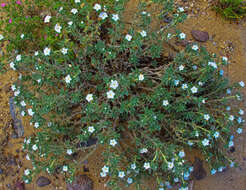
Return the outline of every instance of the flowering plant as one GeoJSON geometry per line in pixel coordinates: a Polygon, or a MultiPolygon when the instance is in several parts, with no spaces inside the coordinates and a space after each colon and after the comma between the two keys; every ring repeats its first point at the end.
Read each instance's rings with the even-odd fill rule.
{"type": "MultiPolygon", "coordinates": [[[[19,79],[12,86],[16,103],[20,109],[22,116],[27,115],[31,117],[31,125],[36,129],[36,133],[30,137],[25,139],[23,147],[27,152],[27,159],[32,159],[33,169],[26,169],[23,178],[26,183],[30,183],[33,176],[42,170],[50,173],[59,172],[64,174],[70,183],[73,179],[77,168],[82,162],[90,157],[98,148],[103,147],[103,155],[105,159],[105,164],[99,172],[101,178],[111,176],[107,184],[114,189],[120,189],[124,184],[128,186],[135,182],[138,189],[141,187],[143,176],[156,176],[158,188],[163,189],[177,183],[181,189],[187,189],[188,180],[193,168],[186,158],[186,153],[195,149],[199,149],[213,170],[235,163],[226,156],[226,148],[233,146],[233,139],[231,135],[231,128],[235,125],[242,125],[244,111],[233,106],[229,107],[231,100],[242,100],[241,96],[237,91],[237,87],[245,87],[243,82],[231,86],[218,68],[226,64],[228,60],[224,57],[221,59],[209,54],[205,49],[195,44],[189,46],[183,51],[177,52],[174,58],[165,55],[162,43],[167,43],[172,38],[184,39],[185,35],[174,28],[176,24],[183,21],[185,17],[183,8],[174,9],[172,1],[164,0],[156,0],[152,2],[140,2],[135,13],[128,13],[132,19],[127,21],[126,14],[127,1],[123,0],[102,4],[80,0],[59,2],[53,1],[35,2],[32,14],[19,4],[4,5],[11,18],[11,23],[5,23],[6,27],[1,40],[8,40],[7,48],[9,53],[5,57],[11,68],[20,74],[19,79]],[[35,24],[29,26],[27,22],[35,24]],[[34,10],[47,10],[42,12],[34,10]],[[41,32],[36,34],[38,28],[41,32]]],[[[242,130],[239,126],[238,133],[242,130]]]]}

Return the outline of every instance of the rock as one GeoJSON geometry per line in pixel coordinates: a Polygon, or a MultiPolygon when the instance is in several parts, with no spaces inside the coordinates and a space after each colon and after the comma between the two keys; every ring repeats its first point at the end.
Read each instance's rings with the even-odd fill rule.
{"type": "Polygon", "coordinates": [[[83,147],[88,147],[96,144],[98,140],[96,139],[98,138],[92,138],[94,137],[90,138],[89,138],[87,142],[81,142],[77,144],[77,146],[78,148],[83,147]]]}
{"type": "Polygon", "coordinates": [[[76,177],[72,184],[67,184],[67,189],[70,190],[93,190],[93,181],[86,175],[80,175],[76,177]]]}
{"type": "Polygon", "coordinates": [[[232,147],[231,146],[229,150],[232,154],[233,153],[235,152],[235,147],[233,146],[232,147]]]}
{"type": "Polygon", "coordinates": [[[208,32],[204,31],[196,30],[192,30],[191,33],[195,40],[199,41],[200,42],[207,42],[205,41],[209,40],[209,36],[208,32]]]}
{"type": "Polygon", "coordinates": [[[36,183],[39,187],[43,187],[49,185],[51,182],[49,179],[43,176],[41,176],[37,179],[36,183]]]}
{"type": "MultiPolygon", "coordinates": [[[[15,133],[17,134],[18,138],[23,136],[24,134],[24,128],[20,119],[18,119],[17,114],[18,116],[18,111],[17,113],[16,108],[14,102],[14,98],[12,97],[10,97],[9,101],[10,109],[10,113],[13,121],[13,125],[15,133]]],[[[14,134],[13,139],[15,136],[14,134]]]]}
{"type": "Polygon", "coordinates": [[[194,171],[192,173],[193,177],[197,180],[200,180],[206,177],[207,174],[203,166],[202,160],[198,159],[200,158],[195,157],[195,160],[193,165],[194,169],[194,171]]]}
{"type": "Polygon", "coordinates": [[[17,181],[15,185],[15,189],[18,190],[25,190],[25,186],[23,182],[17,181]]]}

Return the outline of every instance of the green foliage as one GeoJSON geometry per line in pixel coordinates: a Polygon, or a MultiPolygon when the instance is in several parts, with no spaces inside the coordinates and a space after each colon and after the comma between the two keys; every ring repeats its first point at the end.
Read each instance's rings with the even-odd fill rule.
{"type": "Polygon", "coordinates": [[[226,18],[231,19],[239,19],[245,16],[246,14],[246,5],[244,1],[242,0],[219,0],[216,4],[216,6],[214,7],[216,11],[226,18]]]}
{"type": "MultiPolygon", "coordinates": [[[[31,124],[35,128],[36,132],[24,141],[23,149],[27,152],[27,158],[32,160],[33,169],[27,169],[23,177],[26,183],[30,183],[34,175],[44,171],[50,173],[63,173],[69,183],[72,180],[82,162],[87,159],[98,149],[102,147],[105,164],[97,174],[103,177],[110,176],[108,184],[113,189],[123,189],[133,183],[144,189],[143,181],[145,176],[155,176],[158,188],[167,187],[176,183],[181,189],[187,189],[189,176],[193,169],[184,155],[195,149],[200,151],[211,168],[220,170],[229,165],[234,163],[232,159],[227,157],[226,153],[229,147],[233,146],[232,126],[237,126],[240,132],[243,121],[241,117],[243,111],[234,104],[228,108],[232,100],[236,101],[242,99],[237,89],[244,86],[243,82],[231,85],[218,68],[228,63],[226,58],[221,59],[209,54],[205,48],[199,47],[195,44],[176,54],[173,60],[165,56],[165,50],[162,45],[172,38],[184,39],[186,34],[178,32],[175,25],[185,19],[184,9],[180,7],[176,10],[171,1],[167,0],[140,2],[135,11],[129,12],[126,8],[129,1],[121,0],[100,5],[86,1],[46,1],[26,2],[25,6],[14,2],[4,7],[9,16],[2,22],[5,27],[1,32],[3,41],[7,42],[7,53],[4,57],[5,62],[9,63],[10,68],[19,73],[19,78],[12,87],[16,103],[19,107],[22,115],[29,115],[31,124]],[[173,19],[167,24],[161,20],[167,13],[173,19]]],[[[4,66],[9,69],[8,65],[4,66]]]]}

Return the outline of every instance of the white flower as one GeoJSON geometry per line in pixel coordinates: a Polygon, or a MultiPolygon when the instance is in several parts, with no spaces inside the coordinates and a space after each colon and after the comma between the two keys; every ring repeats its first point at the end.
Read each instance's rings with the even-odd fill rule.
{"type": "Polygon", "coordinates": [[[27,168],[24,172],[24,173],[26,176],[30,174],[30,170],[28,169],[27,168]]]}
{"type": "Polygon", "coordinates": [[[117,143],[118,142],[114,139],[111,139],[110,141],[110,145],[114,147],[117,143]]]}
{"type": "Polygon", "coordinates": [[[72,79],[70,75],[68,75],[65,77],[65,81],[68,85],[70,83],[72,79]]]}
{"type": "Polygon", "coordinates": [[[222,57],[222,61],[227,62],[228,60],[228,58],[224,56],[222,57]]]}
{"type": "Polygon", "coordinates": [[[208,62],[208,65],[211,66],[215,69],[217,69],[217,64],[214,62],[208,62]]]}
{"type": "Polygon", "coordinates": [[[73,149],[69,149],[65,152],[69,155],[71,155],[73,153],[72,150],[73,149]]]}
{"type": "Polygon", "coordinates": [[[135,170],[136,168],[136,164],[134,163],[132,164],[131,165],[131,169],[135,170]]]}
{"type": "Polygon", "coordinates": [[[174,80],[174,85],[177,86],[178,86],[179,82],[179,80],[174,80]]]}
{"type": "Polygon", "coordinates": [[[25,101],[24,100],[20,102],[21,106],[25,107],[26,105],[25,101]]]}
{"type": "Polygon", "coordinates": [[[182,84],[182,89],[184,89],[184,90],[188,88],[188,85],[186,84],[182,84]]]}
{"type": "Polygon", "coordinates": [[[115,80],[111,80],[110,87],[110,88],[115,89],[118,87],[118,82],[115,80]]]}
{"type": "Polygon", "coordinates": [[[209,114],[204,114],[204,119],[208,121],[210,118],[209,114]]]}
{"type": "Polygon", "coordinates": [[[150,163],[149,162],[145,162],[143,167],[147,170],[148,169],[150,168],[150,163]]]}
{"type": "Polygon", "coordinates": [[[203,86],[203,82],[199,81],[198,84],[199,86],[203,86]]]}
{"type": "Polygon", "coordinates": [[[34,114],[33,110],[30,108],[28,110],[28,114],[31,116],[35,115],[34,114]]]}
{"type": "Polygon", "coordinates": [[[56,24],[54,28],[57,33],[60,33],[62,28],[63,27],[58,24],[56,24]]]}
{"type": "Polygon", "coordinates": [[[75,14],[79,11],[77,9],[73,8],[72,10],[71,8],[71,13],[75,14]]]}
{"type": "Polygon", "coordinates": [[[16,90],[16,86],[14,85],[11,86],[12,91],[15,91],[16,90]]]}
{"type": "Polygon", "coordinates": [[[104,173],[108,173],[109,171],[109,167],[108,166],[104,166],[102,169],[102,170],[104,173]]]}
{"type": "Polygon", "coordinates": [[[64,165],[62,170],[65,172],[69,171],[68,170],[68,166],[64,165]]]}
{"type": "Polygon", "coordinates": [[[119,171],[118,176],[120,178],[124,178],[125,174],[124,171],[119,171]]]}
{"type": "Polygon", "coordinates": [[[184,66],[182,65],[179,66],[179,71],[180,71],[184,70],[184,66]]]}
{"type": "Polygon", "coordinates": [[[44,55],[46,56],[50,55],[50,53],[51,49],[47,47],[43,50],[44,55]]]}
{"type": "Polygon", "coordinates": [[[199,49],[198,45],[193,45],[192,48],[195,52],[196,51],[199,49]]]}
{"type": "Polygon", "coordinates": [[[80,3],[80,0],[75,0],[75,3],[80,3]]]}
{"type": "Polygon", "coordinates": [[[202,142],[203,146],[208,146],[209,144],[209,140],[205,138],[202,142]]]}
{"type": "Polygon", "coordinates": [[[106,12],[102,12],[99,14],[99,18],[103,19],[103,20],[107,18],[108,16],[106,12]]]}
{"type": "Polygon", "coordinates": [[[213,136],[215,136],[213,137],[217,139],[219,136],[219,132],[217,131],[216,131],[213,136]]]}
{"type": "Polygon", "coordinates": [[[68,24],[70,26],[74,23],[71,21],[69,21],[68,24]]]}
{"type": "Polygon", "coordinates": [[[34,55],[36,56],[40,53],[38,51],[35,51],[34,55]]]}
{"type": "Polygon", "coordinates": [[[168,162],[167,166],[168,164],[168,169],[170,170],[174,167],[174,163],[172,162],[168,162]]]}
{"type": "Polygon", "coordinates": [[[148,152],[148,149],[146,148],[142,148],[141,150],[140,148],[140,153],[143,153],[141,154],[146,153],[148,152]]]}
{"type": "Polygon", "coordinates": [[[63,9],[63,7],[60,7],[59,10],[60,13],[63,9]]]}
{"type": "Polygon", "coordinates": [[[89,94],[86,96],[86,100],[89,102],[91,102],[93,99],[93,94],[89,94]]]}
{"type": "Polygon", "coordinates": [[[100,176],[102,177],[106,177],[108,175],[104,172],[100,172],[100,176]]]}
{"type": "Polygon", "coordinates": [[[95,4],[93,8],[93,9],[97,11],[101,10],[101,5],[99,4],[95,4]]]}
{"type": "Polygon", "coordinates": [[[21,55],[17,55],[16,57],[16,61],[20,61],[21,59],[21,55]]]}
{"type": "Polygon", "coordinates": [[[11,69],[16,70],[14,62],[10,62],[10,68],[13,68],[11,69]]]}
{"type": "Polygon", "coordinates": [[[180,33],[179,36],[180,39],[185,39],[186,38],[186,34],[182,33],[180,33]]]}
{"type": "Polygon", "coordinates": [[[30,158],[28,154],[26,156],[27,161],[28,160],[30,160],[30,158]]]}
{"type": "Polygon", "coordinates": [[[67,54],[68,50],[67,48],[62,48],[61,51],[62,54],[65,55],[67,54]]]}
{"type": "Polygon", "coordinates": [[[49,23],[51,18],[51,17],[52,16],[48,15],[44,18],[44,23],[49,23]]]}
{"type": "Polygon", "coordinates": [[[115,93],[111,90],[106,93],[107,95],[108,100],[109,99],[113,99],[115,95],[115,93]]]}
{"type": "Polygon", "coordinates": [[[232,115],[230,115],[229,118],[230,121],[233,121],[234,120],[234,116],[232,115]]]}
{"type": "Polygon", "coordinates": [[[95,129],[93,126],[89,126],[88,129],[89,132],[92,133],[96,130],[95,129]]]}
{"type": "Polygon", "coordinates": [[[32,148],[35,152],[38,148],[36,144],[35,143],[32,147],[32,148]]]}
{"type": "Polygon", "coordinates": [[[171,39],[172,35],[173,34],[169,33],[167,35],[167,39],[171,39]]]}
{"type": "Polygon", "coordinates": [[[163,100],[163,106],[167,106],[169,104],[168,100],[163,100]]]}
{"type": "Polygon", "coordinates": [[[127,41],[131,41],[132,37],[131,35],[127,34],[125,37],[125,38],[127,41]]]}
{"type": "Polygon", "coordinates": [[[138,78],[139,81],[143,81],[144,79],[144,75],[142,74],[140,74],[138,78]]]}
{"type": "Polygon", "coordinates": [[[180,151],[178,155],[179,155],[180,159],[181,158],[185,157],[185,152],[184,151],[180,151]]]}
{"type": "Polygon", "coordinates": [[[239,84],[242,88],[243,87],[245,86],[245,83],[242,81],[240,81],[239,84]]]}
{"type": "Polygon", "coordinates": [[[130,184],[134,181],[133,180],[132,178],[128,178],[127,181],[128,184],[130,184]]]}
{"type": "Polygon", "coordinates": [[[192,93],[197,93],[198,91],[198,90],[194,85],[191,89],[192,93]]]}
{"type": "Polygon", "coordinates": [[[140,33],[142,37],[146,37],[147,35],[146,31],[142,30],[140,33]]]}
{"type": "Polygon", "coordinates": [[[25,116],[25,111],[21,111],[21,116],[25,116]]]}
{"type": "Polygon", "coordinates": [[[20,35],[21,39],[23,39],[25,35],[23,34],[20,35]]]}
{"type": "Polygon", "coordinates": [[[34,127],[37,128],[39,127],[39,123],[37,122],[35,122],[34,127]]]}
{"type": "Polygon", "coordinates": [[[183,7],[179,7],[178,10],[180,12],[184,12],[184,8],[183,7]]]}
{"type": "Polygon", "coordinates": [[[244,115],[244,110],[240,109],[238,113],[241,115],[244,115]]]}
{"type": "Polygon", "coordinates": [[[119,19],[119,18],[118,14],[112,14],[112,18],[114,21],[118,21],[119,19]]]}
{"type": "Polygon", "coordinates": [[[0,40],[4,39],[4,36],[0,34],[0,40]]]}
{"type": "Polygon", "coordinates": [[[14,92],[14,96],[18,96],[20,94],[20,90],[18,90],[14,92]]]}

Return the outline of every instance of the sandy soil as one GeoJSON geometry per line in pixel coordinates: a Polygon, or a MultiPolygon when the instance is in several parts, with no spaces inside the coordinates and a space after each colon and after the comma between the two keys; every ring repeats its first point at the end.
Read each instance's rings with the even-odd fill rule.
{"type": "MultiPolygon", "coordinates": [[[[209,34],[210,38],[208,42],[201,44],[207,47],[209,51],[214,52],[218,55],[228,57],[231,64],[225,69],[228,76],[232,82],[240,81],[242,80],[246,83],[246,22],[243,20],[238,23],[227,21],[214,13],[206,0],[190,0],[185,3],[181,1],[177,3],[184,7],[188,6],[188,18],[185,22],[185,24],[180,25],[181,30],[187,34],[187,40],[194,41],[190,33],[192,29],[207,31],[209,34]]],[[[22,143],[24,138],[15,139],[11,137],[13,131],[8,102],[9,98],[12,94],[10,87],[12,83],[16,80],[16,74],[12,72],[8,72],[0,76],[0,167],[3,171],[3,174],[0,174],[0,190],[14,189],[14,184],[20,179],[24,169],[31,167],[31,163],[25,159],[25,153],[21,152],[22,143]],[[16,162],[12,160],[16,159],[16,162]]],[[[244,132],[240,136],[235,134],[236,139],[235,142],[235,152],[231,154],[239,164],[238,168],[229,169],[225,172],[216,174],[215,176],[208,176],[204,179],[199,181],[193,181],[189,189],[196,190],[242,190],[246,189],[246,133],[244,132]]],[[[106,179],[97,178],[99,169],[103,164],[100,150],[89,159],[89,163],[85,165],[85,167],[89,168],[89,172],[84,172],[83,166],[81,166],[81,173],[85,173],[94,180],[94,190],[106,190],[104,184],[106,179]]],[[[31,184],[25,186],[25,190],[36,190],[41,189],[45,190],[66,189],[63,177],[56,178],[51,176],[47,176],[53,183],[47,187],[39,188],[36,186],[35,181],[31,184]]],[[[33,132],[31,127],[29,125],[29,118],[27,116],[22,120],[25,127],[25,136],[29,135],[33,132]]],[[[242,93],[246,94],[246,90],[242,93]]],[[[132,10],[134,9],[134,2],[132,10]]],[[[4,1],[0,0],[0,3],[4,1]]]]}

